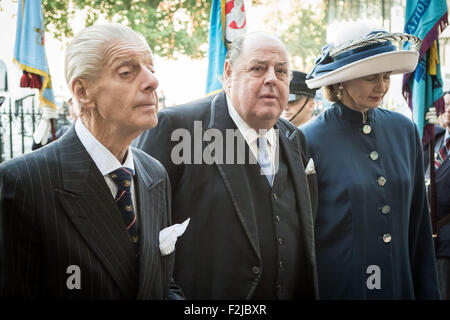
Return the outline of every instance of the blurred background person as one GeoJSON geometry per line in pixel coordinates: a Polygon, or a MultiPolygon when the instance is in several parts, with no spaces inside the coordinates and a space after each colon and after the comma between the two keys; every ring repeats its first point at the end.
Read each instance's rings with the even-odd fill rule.
{"type": "Polygon", "coordinates": [[[282,117],[294,124],[297,127],[307,122],[313,118],[313,113],[315,106],[315,99],[316,89],[309,89],[305,82],[306,77],[306,73],[301,72],[297,71],[292,71],[292,78],[289,85],[289,94],[288,103],[283,112],[282,117]]]}
{"type": "MultiPolygon", "coordinates": [[[[450,93],[446,92],[444,96],[445,104],[445,112],[439,116],[439,122],[441,126],[435,125],[434,130],[435,137],[434,154],[435,185],[437,226],[436,252],[436,256],[440,289],[442,299],[450,300],[450,162],[449,158],[450,146],[450,93]]],[[[424,154],[425,178],[429,181],[430,174],[429,151],[429,144],[424,145],[424,154]]]]}

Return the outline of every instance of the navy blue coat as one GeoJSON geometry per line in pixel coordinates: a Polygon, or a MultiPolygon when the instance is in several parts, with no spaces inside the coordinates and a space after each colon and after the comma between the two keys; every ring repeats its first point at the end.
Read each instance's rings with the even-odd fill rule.
{"type": "Polygon", "coordinates": [[[313,158],[318,179],[319,205],[315,223],[319,294],[321,299],[439,299],[439,294],[434,253],[424,180],[422,150],[417,130],[413,122],[398,113],[376,108],[367,111],[367,119],[363,119],[362,113],[354,111],[339,103],[335,103],[332,107],[301,128],[307,140],[307,156],[313,158]]]}

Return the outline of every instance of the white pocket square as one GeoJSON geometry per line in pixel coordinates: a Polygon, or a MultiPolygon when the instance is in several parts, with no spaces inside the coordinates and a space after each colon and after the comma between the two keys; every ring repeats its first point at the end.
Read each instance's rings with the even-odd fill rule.
{"type": "Polygon", "coordinates": [[[175,224],[160,231],[159,236],[159,247],[162,255],[168,255],[174,251],[176,242],[178,237],[182,235],[185,231],[189,223],[190,219],[189,218],[180,224],[175,224]]]}
{"type": "Polygon", "coordinates": [[[308,175],[316,173],[313,159],[311,157],[310,160],[308,162],[307,166],[305,170],[305,174],[308,175]]]}

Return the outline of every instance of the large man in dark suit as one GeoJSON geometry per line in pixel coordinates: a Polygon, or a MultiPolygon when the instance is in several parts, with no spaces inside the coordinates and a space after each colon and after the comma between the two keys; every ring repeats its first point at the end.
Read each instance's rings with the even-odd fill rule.
{"type": "MultiPolygon", "coordinates": [[[[445,112],[439,116],[439,121],[442,127],[436,125],[434,130],[435,136],[435,146],[434,150],[435,158],[435,178],[436,206],[437,222],[438,228],[436,246],[436,257],[440,290],[442,299],[450,300],[450,154],[450,94],[448,93],[444,96],[445,102],[445,112]]],[[[424,162],[426,178],[429,178],[430,169],[429,162],[429,144],[424,146],[424,162]]]]}
{"type": "MultiPolygon", "coordinates": [[[[172,208],[174,222],[180,222],[190,217],[190,226],[177,245],[174,278],[181,285],[187,299],[315,299],[316,280],[313,226],[313,210],[310,198],[316,198],[315,184],[308,184],[305,173],[306,159],[304,154],[305,142],[302,133],[289,123],[279,118],[288,99],[289,61],[284,45],[276,38],[265,33],[259,32],[248,34],[232,43],[227,56],[224,73],[224,91],[196,102],[163,110],[158,114],[159,124],[154,129],[144,132],[136,142],[136,146],[160,160],[168,172],[173,189],[172,208]]],[[[311,183],[315,178],[310,175],[311,183]]]]}
{"type": "Polygon", "coordinates": [[[154,127],[157,122],[157,101],[156,90],[158,82],[153,73],[152,53],[142,36],[121,25],[109,24],[86,28],[73,38],[66,52],[66,81],[80,107],[80,118],[66,134],[55,142],[34,152],[7,162],[0,166],[0,246],[0,297],[52,298],[62,299],[160,299],[180,297],[171,285],[174,254],[161,255],[159,245],[159,232],[170,225],[170,183],[166,172],[160,163],[140,150],[129,147],[132,140],[146,129],[154,127]]]}

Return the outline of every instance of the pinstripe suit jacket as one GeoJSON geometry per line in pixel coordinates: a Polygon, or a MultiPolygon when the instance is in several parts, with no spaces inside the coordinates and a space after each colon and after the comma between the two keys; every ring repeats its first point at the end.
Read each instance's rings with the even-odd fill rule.
{"type": "Polygon", "coordinates": [[[102,175],[81,143],[73,127],[62,138],[37,151],[6,162],[0,166],[0,187],[1,191],[0,220],[0,297],[16,297],[72,299],[163,299],[168,296],[175,255],[161,256],[159,249],[159,231],[171,224],[170,211],[170,184],[166,172],[159,162],[136,148],[132,150],[136,172],[136,196],[139,208],[140,250],[139,267],[122,217],[102,175]],[[68,289],[66,282],[73,273],[67,273],[67,268],[72,265],[79,266],[81,273],[81,289],[68,289]]]}

